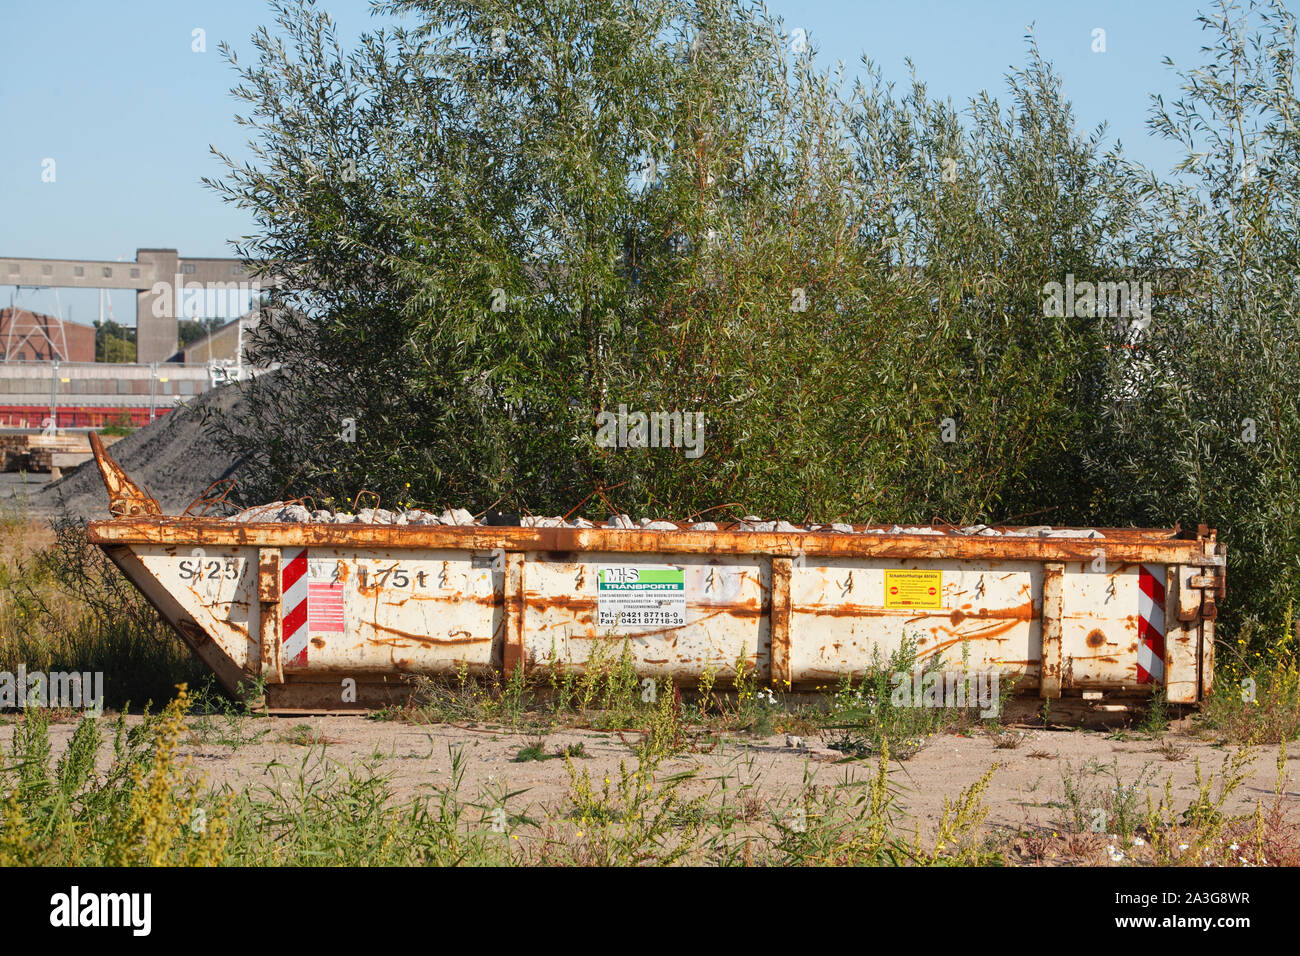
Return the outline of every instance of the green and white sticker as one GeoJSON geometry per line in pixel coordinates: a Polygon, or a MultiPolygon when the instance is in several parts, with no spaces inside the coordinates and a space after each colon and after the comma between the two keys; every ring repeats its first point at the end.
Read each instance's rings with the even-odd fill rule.
{"type": "Polygon", "coordinates": [[[686,624],[686,594],[684,569],[664,566],[601,566],[598,575],[598,627],[638,626],[678,627],[686,624]]]}

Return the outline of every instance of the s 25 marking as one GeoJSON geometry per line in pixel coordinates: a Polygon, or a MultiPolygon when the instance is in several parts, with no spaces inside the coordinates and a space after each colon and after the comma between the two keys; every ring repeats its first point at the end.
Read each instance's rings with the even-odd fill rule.
{"type": "Polygon", "coordinates": [[[233,559],[218,560],[214,559],[183,559],[179,565],[181,581],[219,580],[235,580],[239,577],[238,562],[233,559]]]}

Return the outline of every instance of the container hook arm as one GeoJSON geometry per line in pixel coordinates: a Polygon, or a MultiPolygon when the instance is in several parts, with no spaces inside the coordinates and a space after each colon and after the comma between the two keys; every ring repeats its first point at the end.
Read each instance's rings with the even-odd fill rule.
{"type": "Polygon", "coordinates": [[[98,435],[92,431],[89,436],[92,450],[110,499],[109,510],[112,517],[123,517],[149,515],[161,515],[161,508],[157,501],[132,481],[118,463],[110,456],[98,435]]]}

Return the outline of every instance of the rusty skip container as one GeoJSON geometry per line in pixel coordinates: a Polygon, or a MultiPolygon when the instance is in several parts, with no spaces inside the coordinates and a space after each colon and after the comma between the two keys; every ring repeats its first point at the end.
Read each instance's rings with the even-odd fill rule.
{"type": "Polygon", "coordinates": [[[857,677],[913,637],[922,662],[939,656],[946,670],[999,673],[1021,698],[1138,701],[1161,689],[1172,703],[1195,704],[1212,689],[1215,603],[1224,597],[1225,554],[1213,531],[1011,528],[770,531],[232,522],[224,519],[165,516],[96,443],[95,453],[110,496],[111,520],[91,523],[88,532],[229,690],[260,676],[272,712],[344,712],[370,709],[405,699],[411,688],[406,676],[584,670],[592,661],[617,659],[626,645],[641,677],[668,678],[690,688],[706,673],[725,686],[742,660],[761,682],[800,691],[834,687],[843,676],[857,677]]]}

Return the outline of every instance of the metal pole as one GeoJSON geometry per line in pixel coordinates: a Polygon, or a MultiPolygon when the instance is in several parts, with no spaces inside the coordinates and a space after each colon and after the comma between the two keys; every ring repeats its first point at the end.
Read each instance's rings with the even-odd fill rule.
{"type": "Polygon", "coordinates": [[[57,390],[59,379],[59,369],[60,363],[58,359],[54,359],[52,363],[51,393],[50,400],[50,434],[57,432],[57,390]]]}
{"type": "Polygon", "coordinates": [[[151,364],[151,393],[150,416],[150,423],[154,423],[155,417],[156,393],[157,379],[157,361],[151,364]]]}

